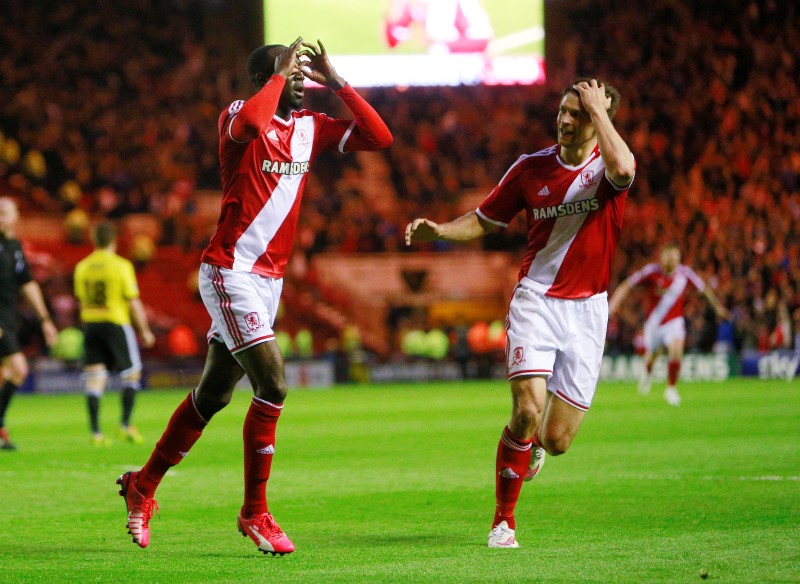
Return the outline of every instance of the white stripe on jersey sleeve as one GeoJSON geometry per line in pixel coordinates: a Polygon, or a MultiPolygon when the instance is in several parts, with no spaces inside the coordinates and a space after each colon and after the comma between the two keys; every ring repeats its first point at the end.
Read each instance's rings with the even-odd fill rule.
{"type": "Polygon", "coordinates": [[[693,269],[686,265],[681,264],[677,267],[699,291],[702,291],[706,285],[704,281],[693,269]]]}
{"type": "Polygon", "coordinates": [[[246,141],[239,141],[234,138],[232,134],[232,124],[235,119],[236,119],[236,115],[233,115],[228,122],[228,133],[231,140],[237,143],[241,144],[245,144],[248,142],[246,141]]]}
{"type": "Polygon", "coordinates": [[[628,277],[628,282],[631,286],[635,286],[648,276],[660,270],[660,264],[656,263],[649,263],[628,277]]]}
{"type": "Polygon", "coordinates": [[[482,219],[490,223],[504,228],[508,226],[508,224],[492,219],[488,217],[478,208],[475,213],[482,219]]]}
{"type": "Polygon", "coordinates": [[[355,126],[355,121],[353,121],[343,135],[339,143],[338,148],[339,152],[343,153],[345,152],[344,147],[352,132],[355,126]]]}

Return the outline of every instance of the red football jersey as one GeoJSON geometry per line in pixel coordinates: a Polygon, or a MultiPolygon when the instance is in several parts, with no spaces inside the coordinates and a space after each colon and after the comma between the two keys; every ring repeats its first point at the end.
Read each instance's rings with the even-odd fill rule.
{"type": "Polygon", "coordinates": [[[293,112],[289,122],[275,115],[265,131],[258,138],[245,142],[237,142],[231,135],[231,123],[245,102],[237,100],[221,113],[218,126],[220,134],[219,151],[223,196],[217,229],[201,258],[203,262],[226,268],[250,272],[269,277],[282,278],[292,249],[303,191],[311,165],[321,151],[337,147],[341,152],[356,123],[351,120],[332,119],[324,114],[303,110],[293,112]]]}
{"type": "Polygon", "coordinates": [[[619,187],[609,181],[598,147],[580,166],[569,166],[559,157],[560,147],[555,145],[537,153],[521,156],[509,169],[499,183],[477,209],[478,215],[485,220],[504,227],[522,210],[527,211],[528,243],[519,278],[529,277],[536,289],[549,296],[568,299],[582,299],[608,290],[610,269],[623,222],[625,203],[630,186],[619,187]]]}
{"type": "Polygon", "coordinates": [[[645,286],[648,300],[647,321],[662,324],[684,315],[684,294],[687,287],[690,283],[700,291],[704,289],[705,283],[692,269],[685,265],[678,265],[672,273],[665,273],[659,263],[652,263],[645,266],[630,276],[627,281],[632,286],[641,285],[645,286]]]}

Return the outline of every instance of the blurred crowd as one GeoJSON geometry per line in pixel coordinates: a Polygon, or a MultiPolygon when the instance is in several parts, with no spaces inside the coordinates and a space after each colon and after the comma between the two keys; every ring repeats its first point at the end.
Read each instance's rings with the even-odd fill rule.
{"type": "MultiPolygon", "coordinates": [[[[558,57],[549,62],[548,83],[534,87],[387,88],[362,91],[390,125],[396,140],[387,152],[344,157],[323,154],[309,180],[297,243],[298,266],[322,251],[375,252],[403,250],[402,229],[415,216],[445,221],[474,207],[518,156],[553,144],[559,92],[577,74],[594,74],[619,88],[624,100],[615,122],[636,156],[638,169],[612,274],[612,288],[646,262],[655,261],[661,243],[677,242],[687,263],[709,282],[734,316],[733,323],[719,323],[702,301],[688,302],[689,349],[795,347],[800,324],[800,117],[800,6],[773,0],[698,2],[652,0],[644,10],[633,0],[579,1],[564,4],[561,29],[548,29],[548,43],[559,46],[558,57]]],[[[7,0],[0,18],[0,188],[22,195],[29,209],[115,218],[142,212],[157,215],[164,227],[161,243],[200,249],[209,236],[208,229],[192,222],[198,190],[218,188],[217,117],[227,103],[250,94],[240,63],[229,61],[220,40],[206,34],[195,2],[145,0],[60,3],[7,0]]],[[[643,319],[639,302],[632,302],[609,326],[609,351],[632,351],[643,319]]],[[[525,223],[520,217],[506,231],[494,232],[476,246],[522,252],[526,242],[525,223]]],[[[344,113],[338,100],[326,91],[308,91],[307,106],[335,115],[344,113]]],[[[430,249],[446,252],[448,245],[431,243],[430,249]]]]}

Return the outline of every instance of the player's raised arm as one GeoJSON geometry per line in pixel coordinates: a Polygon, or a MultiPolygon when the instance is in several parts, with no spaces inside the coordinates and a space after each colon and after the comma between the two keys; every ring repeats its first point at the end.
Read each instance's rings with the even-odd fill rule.
{"type": "Polygon", "coordinates": [[[311,43],[302,42],[304,49],[299,52],[303,62],[302,69],[305,76],[309,79],[334,91],[345,104],[353,115],[355,124],[345,137],[342,149],[347,151],[366,150],[379,150],[387,148],[392,145],[393,139],[392,134],[379,114],[338,74],[328,58],[327,52],[322,42],[318,40],[318,46],[311,43]]]}
{"type": "Polygon", "coordinates": [[[319,39],[316,45],[306,42],[302,42],[303,49],[298,52],[302,60],[302,71],[307,78],[334,91],[338,91],[342,89],[346,86],[347,82],[338,74],[328,58],[327,51],[322,43],[319,39]]]}
{"type": "Polygon", "coordinates": [[[595,128],[600,152],[605,164],[608,177],[615,184],[621,187],[629,185],[634,178],[635,170],[635,162],[629,147],[615,129],[608,111],[611,106],[612,99],[606,95],[605,85],[599,83],[594,79],[577,83],[574,87],[579,94],[583,105],[590,117],[595,128]]]}
{"type": "Polygon", "coordinates": [[[288,78],[299,70],[301,63],[299,55],[299,51],[303,41],[301,36],[286,50],[281,53],[272,61],[259,68],[261,71],[252,75],[251,80],[254,85],[259,88],[258,92],[248,100],[244,104],[231,120],[230,135],[236,142],[244,142],[252,140],[260,136],[270,123],[277,111],[281,95],[288,78]]]}
{"type": "Polygon", "coordinates": [[[480,218],[474,210],[448,223],[439,224],[424,218],[417,218],[407,225],[405,232],[405,241],[407,246],[414,242],[427,242],[437,240],[454,241],[467,241],[482,236],[496,228],[496,226],[480,218]]]}

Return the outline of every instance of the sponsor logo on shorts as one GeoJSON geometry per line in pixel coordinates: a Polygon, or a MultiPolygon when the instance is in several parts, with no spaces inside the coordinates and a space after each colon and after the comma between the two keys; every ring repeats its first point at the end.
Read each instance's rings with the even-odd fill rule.
{"type": "Polygon", "coordinates": [[[524,351],[522,347],[517,347],[513,349],[512,360],[512,368],[522,364],[525,360],[524,351]]]}
{"type": "Polygon", "coordinates": [[[254,332],[262,328],[263,324],[260,320],[259,314],[256,312],[252,312],[244,315],[244,321],[247,328],[248,332],[254,332]]]}

